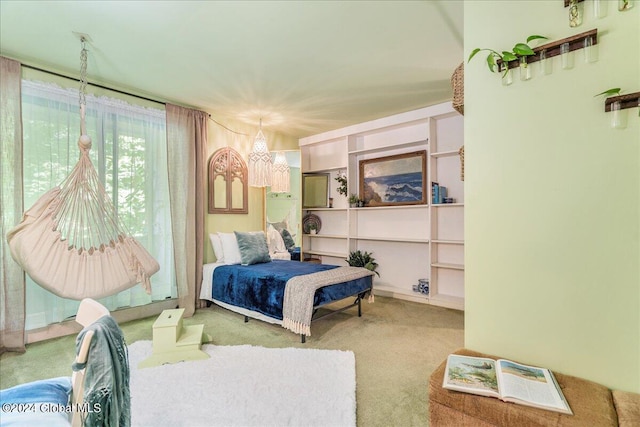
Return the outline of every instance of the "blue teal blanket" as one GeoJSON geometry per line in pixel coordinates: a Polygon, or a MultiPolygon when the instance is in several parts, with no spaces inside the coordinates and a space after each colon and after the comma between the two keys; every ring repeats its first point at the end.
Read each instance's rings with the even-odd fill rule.
{"type": "MultiPolygon", "coordinates": [[[[226,265],[216,267],[213,274],[213,284],[212,299],[257,312],[279,320],[283,319],[282,308],[286,283],[292,277],[336,268],[336,266],[293,261],[275,260],[271,262],[246,266],[238,265],[226,265]]],[[[371,288],[372,282],[372,276],[333,285],[326,286],[317,290],[314,299],[314,306],[319,306],[351,296],[371,288]]]]}

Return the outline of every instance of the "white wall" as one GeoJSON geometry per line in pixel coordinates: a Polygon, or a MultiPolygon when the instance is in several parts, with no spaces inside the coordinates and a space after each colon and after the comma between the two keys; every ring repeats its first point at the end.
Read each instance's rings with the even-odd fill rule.
{"type": "Polygon", "coordinates": [[[580,27],[573,29],[568,26],[567,11],[560,1],[469,1],[464,4],[466,57],[476,46],[504,50],[536,33],[556,40],[595,28],[599,31],[599,62],[583,63],[583,51],[575,52],[575,68],[561,71],[559,57],[553,60],[553,74],[541,77],[537,64],[533,65],[533,79],[522,83],[515,74],[513,86],[502,87],[499,76],[488,72],[483,55],[465,65],[465,234],[466,284],[465,344],[468,348],[551,368],[558,372],[584,377],[614,388],[640,392],[640,121],[637,108],[630,110],[627,130],[616,130],[609,128],[610,113],[604,113],[604,98],[593,95],[613,87],[622,87],[625,93],[640,91],[640,4],[624,14],[617,11],[617,2],[609,2],[608,17],[598,20],[592,17],[592,0],[584,1],[585,19],[580,27]]]}

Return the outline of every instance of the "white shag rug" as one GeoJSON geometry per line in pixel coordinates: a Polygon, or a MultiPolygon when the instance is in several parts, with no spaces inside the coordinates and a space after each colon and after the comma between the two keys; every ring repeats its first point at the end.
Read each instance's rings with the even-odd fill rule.
{"type": "Polygon", "coordinates": [[[351,351],[286,348],[268,348],[245,345],[239,346],[202,345],[202,349],[210,355],[209,359],[138,369],[137,364],[152,354],[152,341],[139,341],[129,345],[130,384],[133,427],[187,426],[191,427],[228,426],[356,426],[356,390],[355,357],[351,351]]]}

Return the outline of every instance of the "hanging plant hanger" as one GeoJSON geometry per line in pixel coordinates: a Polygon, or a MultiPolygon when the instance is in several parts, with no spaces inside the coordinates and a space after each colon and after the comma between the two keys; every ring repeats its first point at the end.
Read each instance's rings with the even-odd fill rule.
{"type": "MultiPolygon", "coordinates": [[[[561,46],[567,42],[569,45],[569,51],[574,51],[584,48],[584,40],[591,37],[592,45],[596,45],[598,42],[597,33],[597,29],[593,29],[573,36],[541,45],[533,49],[534,53],[533,55],[527,56],[527,62],[530,63],[540,61],[540,52],[545,50],[547,59],[561,54],[561,46]]],[[[508,60],[508,68],[517,68],[519,64],[518,60],[508,60]]],[[[497,63],[499,68],[502,61],[498,60],[497,63]]]]}
{"type": "Polygon", "coordinates": [[[620,102],[620,109],[625,109],[639,107],[640,97],[640,92],[633,93],[606,98],[605,103],[605,112],[611,112],[611,107],[614,102],[620,102]]]}

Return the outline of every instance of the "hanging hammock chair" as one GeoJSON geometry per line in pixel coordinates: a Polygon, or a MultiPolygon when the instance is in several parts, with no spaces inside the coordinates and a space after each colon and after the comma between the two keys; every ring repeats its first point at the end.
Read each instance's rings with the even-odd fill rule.
{"type": "Polygon", "coordinates": [[[84,92],[86,85],[86,50],[83,45],[81,56],[82,67],[80,99],[81,133],[78,143],[80,150],[80,158],[73,170],[60,186],[50,190],[40,197],[30,209],[26,211],[21,222],[6,235],[12,256],[38,285],[61,297],[79,300],[86,298],[100,298],[112,295],[140,283],[147,293],[151,293],[150,276],[159,270],[159,265],[140,243],[130,236],[119,222],[116,211],[107,194],[89,157],[91,139],[86,133],[84,92]]]}

